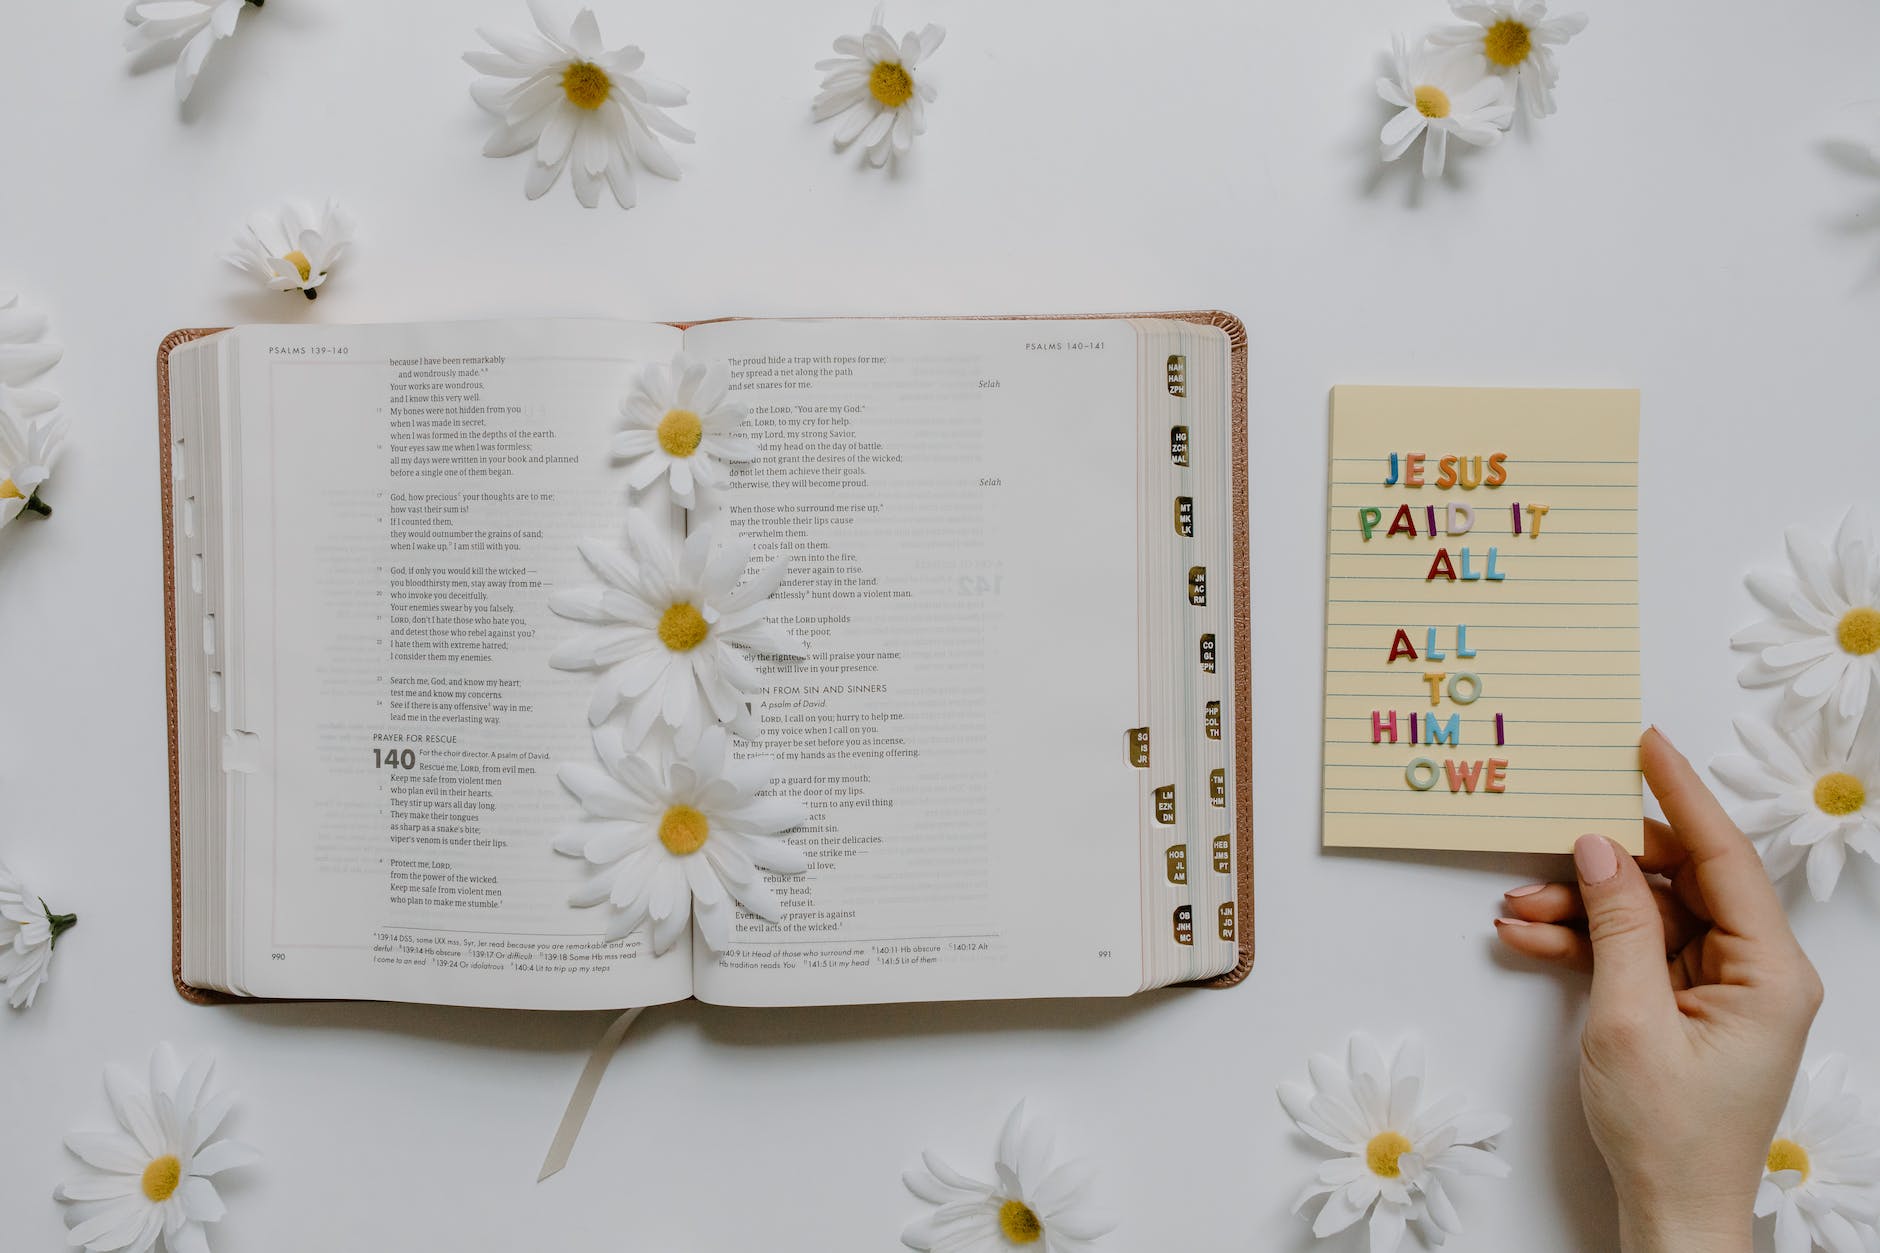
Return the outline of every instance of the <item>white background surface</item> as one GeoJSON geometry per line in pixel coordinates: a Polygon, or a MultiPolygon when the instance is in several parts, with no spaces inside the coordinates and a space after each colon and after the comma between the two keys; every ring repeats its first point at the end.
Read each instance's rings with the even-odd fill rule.
{"type": "MultiPolygon", "coordinates": [[[[1023,1095],[1101,1164],[1117,1250],[1300,1250],[1312,1242],[1287,1207],[1316,1160],[1281,1116],[1272,1089],[1356,1028],[1427,1038],[1435,1083],[1512,1112],[1511,1181],[1460,1188],[1467,1251],[1610,1249],[1610,1194],[1581,1122],[1572,1067],[1583,985],[1498,958],[1489,928],[1504,889],[1565,867],[1544,857],[1322,855],[1316,844],[1326,394],[1335,382],[1634,386],[1644,389],[1642,545],[1646,713],[1700,762],[1728,745],[1728,717],[1761,699],[1737,688],[1728,634],[1758,616],[1739,581],[1747,564],[1779,561],[1785,523],[1829,531],[1850,502],[1872,497],[1880,443],[1880,182],[1830,160],[1824,140],[1880,136],[1880,10],[1870,0],[1586,2],[1592,26],[1565,52],[1560,114],[1418,192],[1410,165],[1379,174],[1372,149],[1386,112],[1371,87],[1390,28],[1441,19],[1441,0],[1149,4],[902,0],[890,25],[946,24],[931,131],[900,175],[858,172],[806,115],[828,39],[866,19],[867,3],[601,2],[606,38],[646,47],[649,69],[693,88],[683,183],[644,178],[638,209],[581,211],[565,182],[537,204],[523,198],[524,159],[486,160],[462,62],[477,24],[523,25],[520,0],[272,0],[219,49],[181,119],[168,73],[127,73],[118,2],[0,7],[0,280],[54,315],[75,442],[46,493],[58,516],[0,535],[0,853],[83,925],[63,943],[37,1009],[0,1016],[0,1238],[9,1251],[60,1247],[61,1134],[108,1120],[99,1072],[167,1037],[186,1051],[214,1048],[246,1098],[235,1128],[268,1158],[231,1187],[218,1250],[888,1250],[919,1207],[897,1178],[927,1145],[983,1173],[1001,1117],[1023,1095]],[[761,1012],[653,1011],[616,1062],[570,1170],[541,1187],[532,1180],[564,1100],[603,1019],[359,1005],[195,1009],[170,990],[154,346],[174,326],[298,318],[356,321],[579,313],[669,319],[731,314],[1048,312],[1200,307],[1232,309],[1251,331],[1259,962],[1241,988],[1092,1003],[761,1012]],[[215,257],[245,215],[287,194],[344,196],[363,220],[363,240],[318,303],[250,293],[215,257]]],[[[1880,1090],[1880,1004],[1870,994],[1880,918],[1880,873],[1862,861],[1829,908],[1798,902],[1796,920],[1830,987],[1813,1048],[1856,1053],[1860,1081],[1880,1090]]]]}

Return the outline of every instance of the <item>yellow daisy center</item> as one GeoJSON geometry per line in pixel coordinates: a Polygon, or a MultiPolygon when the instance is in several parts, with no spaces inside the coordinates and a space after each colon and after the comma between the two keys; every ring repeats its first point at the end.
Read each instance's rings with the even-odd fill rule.
{"type": "Polygon", "coordinates": [[[1004,1202],[998,1212],[998,1226],[1007,1241],[1014,1245],[1027,1245],[1036,1243],[1042,1239],[1044,1232],[1043,1223],[1032,1209],[1021,1200],[1013,1199],[1004,1202]]]}
{"type": "Polygon", "coordinates": [[[1849,611],[1840,622],[1837,633],[1838,641],[1843,650],[1853,655],[1870,655],[1880,650],[1880,609],[1869,607],[1859,607],[1849,611]]]}
{"type": "Polygon", "coordinates": [[[680,602],[672,605],[663,613],[658,628],[658,634],[662,642],[673,652],[688,652],[704,642],[709,632],[709,625],[698,609],[689,603],[680,602]]]}
{"type": "Polygon", "coordinates": [[[1532,32],[1526,24],[1510,18],[1503,18],[1488,28],[1483,42],[1484,54],[1489,61],[1501,68],[1511,68],[1521,65],[1530,55],[1532,48],[1532,32]]]}
{"type": "Polygon", "coordinates": [[[9,478],[0,483],[0,498],[23,498],[26,494],[21,491],[11,478],[9,478]]]}
{"type": "Polygon", "coordinates": [[[1771,1173],[1783,1171],[1798,1171],[1805,1182],[1809,1176],[1811,1167],[1809,1155],[1803,1147],[1788,1139],[1777,1139],[1771,1144],[1766,1161],[1767,1170],[1771,1173]]]}
{"type": "Polygon", "coordinates": [[[561,84],[568,101],[579,108],[590,111],[598,109],[609,99],[613,85],[610,77],[601,67],[591,62],[577,61],[568,64],[562,75],[561,84]]]}
{"type": "Polygon", "coordinates": [[[686,856],[696,852],[706,844],[710,832],[709,821],[703,813],[688,805],[675,805],[667,810],[660,823],[658,835],[661,842],[669,852],[676,856],[686,856]]]}
{"type": "Polygon", "coordinates": [[[870,73],[869,88],[875,99],[887,108],[900,108],[914,95],[914,82],[902,63],[889,61],[877,62],[870,73]]]}
{"type": "Polygon", "coordinates": [[[1397,1178],[1401,1175],[1400,1158],[1413,1148],[1411,1141],[1399,1132],[1387,1130],[1374,1136],[1367,1145],[1365,1155],[1366,1165],[1374,1175],[1384,1178],[1397,1178]]]}
{"type": "Polygon", "coordinates": [[[1844,772],[1834,772],[1819,778],[1814,790],[1814,801],[1821,811],[1833,816],[1845,816],[1857,812],[1865,805],[1866,789],[1861,779],[1844,772]]]}
{"type": "Polygon", "coordinates": [[[1451,112],[1451,104],[1449,96],[1440,88],[1430,85],[1422,85],[1415,89],[1414,97],[1415,107],[1424,117],[1434,119],[1447,118],[1451,112]]]}
{"type": "Polygon", "coordinates": [[[286,253],[282,259],[294,265],[302,281],[308,281],[312,272],[311,262],[304,252],[297,249],[286,253]]]}
{"type": "Polygon", "coordinates": [[[676,458],[689,457],[698,447],[702,438],[702,423],[698,414],[689,410],[676,408],[666,412],[658,424],[657,433],[658,442],[665,452],[676,458]]]}
{"type": "Polygon", "coordinates": [[[153,1203],[161,1203],[168,1200],[177,1190],[180,1185],[182,1174],[180,1159],[173,1155],[165,1155],[151,1161],[144,1169],[141,1180],[141,1188],[144,1195],[153,1203]]]}

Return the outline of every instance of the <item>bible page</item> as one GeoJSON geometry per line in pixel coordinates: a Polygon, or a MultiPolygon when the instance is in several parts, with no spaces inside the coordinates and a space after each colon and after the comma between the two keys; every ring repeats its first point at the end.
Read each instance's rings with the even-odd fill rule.
{"type": "Polygon", "coordinates": [[[682,338],[672,327],[594,321],[547,321],[399,327],[256,327],[237,331],[241,518],[239,645],[247,662],[231,680],[231,768],[245,771],[245,968],[237,977],[250,995],[365,998],[524,1008],[600,1008],[668,1002],[691,994],[689,939],[655,959],[643,932],[603,945],[604,919],[568,905],[582,865],[552,851],[552,837],[579,814],[555,777],[560,762],[592,760],[586,709],[592,680],[547,664],[567,625],[547,608],[551,590],[585,577],[576,543],[587,535],[619,539],[626,515],[626,486],[607,453],[636,365],[671,358],[682,338]]]}
{"type": "Polygon", "coordinates": [[[716,1003],[766,1005],[1130,994],[1143,984],[1138,779],[1125,758],[1123,734],[1136,721],[1138,672],[1137,339],[1126,321],[832,321],[716,322],[687,330],[688,354],[730,361],[733,397],[749,408],[745,431],[761,450],[689,524],[743,535],[764,558],[790,559],[770,617],[809,646],[807,660],[758,659],[768,683],[757,704],[762,739],[740,750],[775,760],[777,792],[807,804],[812,820],[785,837],[810,857],[806,875],[771,880],[787,906],[780,926],[743,915],[729,952],[695,951],[697,996],[716,1003]]]}

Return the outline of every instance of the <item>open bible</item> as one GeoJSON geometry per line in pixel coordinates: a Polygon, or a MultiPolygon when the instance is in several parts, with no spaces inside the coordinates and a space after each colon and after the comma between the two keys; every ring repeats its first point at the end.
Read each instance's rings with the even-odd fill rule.
{"type": "Polygon", "coordinates": [[[173,333],[159,351],[177,988],[190,999],[338,997],[572,1011],[697,999],[728,1005],[792,1005],[1129,994],[1165,984],[1238,981],[1253,960],[1244,331],[1228,314],[1066,319],[736,320],[689,324],[556,320],[390,326],[261,326],[173,333]],[[775,920],[738,909],[724,936],[689,929],[657,954],[647,928],[610,938],[599,911],[573,906],[584,868],[557,840],[584,817],[569,780],[589,777],[618,717],[594,702],[595,677],[551,664],[576,628],[557,591],[592,581],[594,543],[618,543],[634,510],[641,526],[746,543],[757,562],[785,561],[767,611],[805,656],[749,655],[763,683],[740,704],[728,756],[770,761],[763,797],[792,802],[806,819],[781,835],[802,873],[762,875],[775,920]],[[685,509],[649,500],[621,463],[622,402],[643,370],[681,355],[721,371],[747,453],[685,509]]]}

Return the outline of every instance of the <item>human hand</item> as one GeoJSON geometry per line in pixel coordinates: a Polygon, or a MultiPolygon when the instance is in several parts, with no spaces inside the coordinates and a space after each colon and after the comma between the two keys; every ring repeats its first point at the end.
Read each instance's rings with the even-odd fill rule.
{"type": "Polygon", "coordinates": [[[1646,853],[1635,862],[1603,836],[1583,835],[1573,850],[1577,883],[1536,885],[1511,891],[1496,931],[1506,947],[1534,958],[1593,971],[1591,1003],[1581,1045],[1581,1094],[1590,1131],[1609,1168],[1619,1202],[1621,1241],[1625,1253],[1730,1253],[1751,1248],[1752,1207],[1762,1168],[1824,991],[1815,970],[1797,943],[1759,857],[1683,756],[1653,727],[1641,740],[1643,774],[1669,822],[1646,821],[1646,853]]]}

